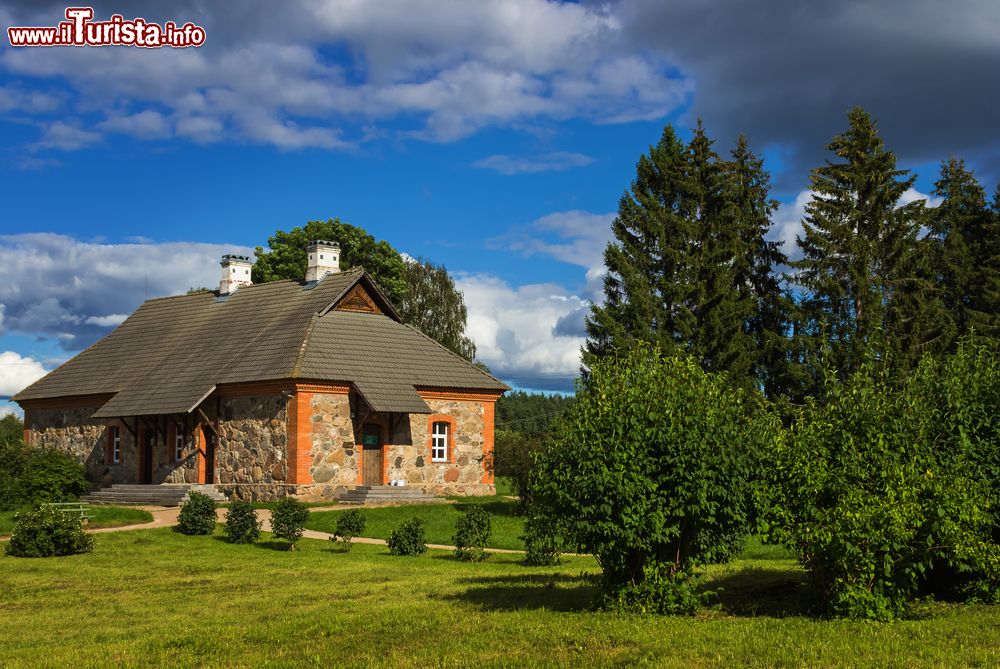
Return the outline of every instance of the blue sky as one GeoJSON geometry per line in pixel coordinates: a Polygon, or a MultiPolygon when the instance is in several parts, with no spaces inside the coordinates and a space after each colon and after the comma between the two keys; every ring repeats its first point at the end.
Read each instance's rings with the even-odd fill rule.
{"type": "MultiPolygon", "coordinates": [[[[828,3],[670,2],[563,3],[534,0],[468,2],[315,2],[218,4],[123,2],[95,4],[97,20],[115,13],[157,21],[191,21],[207,28],[207,44],[197,49],[74,48],[16,49],[0,44],[0,180],[4,205],[0,234],[0,395],[11,393],[104,334],[148,296],[217,283],[218,255],[264,245],[273,231],[337,216],[411,254],[446,264],[467,297],[472,335],[483,359],[501,377],[520,387],[569,391],[578,366],[582,319],[590,301],[600,299],[601,255],[618,199],[631,179],[635,162],[669,122],[685,131],[701,116],[722,154],[741,131],[767,159],[782,206],[776,216],[772,237],[792,241],[808,192],[808,171],[822,162],[824,144],[843,128],[846,109],[862,103],[878,118],[889,146],[920,175],[913,198],[930,192],[939,161],[953,153],[968,160],[992,192],[1000,167],[995,114],[998,98],[1000,11],[995,3],[970,0],[941,9],[933,2],[828,3]]],[[[0,23],[9,26],[57,24],[65,6],[46,2],[0,2],[0,23]]]]}

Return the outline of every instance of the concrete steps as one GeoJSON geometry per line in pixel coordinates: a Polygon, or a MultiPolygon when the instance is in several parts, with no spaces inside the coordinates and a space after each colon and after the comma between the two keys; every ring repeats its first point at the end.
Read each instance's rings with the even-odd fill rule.
{"type": "Polygon", "coordinates": [[[199,492],[207,495],[219,503],[227,501],[226,497],[211,485],[187,484],[167,484],[153,485],[131,484],[116,484],[110,487],[102,489],[81,497],[82,501],[93,504],[138,505],[179,506],[187,499],[190,492],[199,492]]]}
{"type": "Polygon", "coordinates": [[[339,502],[346,504],[371,504],[375,503],[394,504],[409,504],[432,503],[443,501],[438,498],[423,492],[418,489],[405,486],[386,486],[359,486],[340,495],[339,502]]]}

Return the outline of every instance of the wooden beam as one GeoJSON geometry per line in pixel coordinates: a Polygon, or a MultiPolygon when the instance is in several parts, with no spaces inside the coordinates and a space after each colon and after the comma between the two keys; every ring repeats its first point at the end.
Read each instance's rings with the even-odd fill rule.
{"type": "Polygon", "coordinates": [[[213,422],[205,413],[199,406],[196,410],[204,423],[209,427],[216,436],[219,436],[219,432],[216,425],[213,422]]]}
{"type": "Polygon", "coordinates": [[[138,445],[137,429],[135,432],[129,425],[127,420],[124,416],[121,420],[121,423],[132,437],[134,442],[138,445]]]}

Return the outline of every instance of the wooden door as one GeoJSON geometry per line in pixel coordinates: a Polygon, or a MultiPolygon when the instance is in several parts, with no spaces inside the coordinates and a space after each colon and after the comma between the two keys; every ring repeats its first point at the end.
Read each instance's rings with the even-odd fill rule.
{"type": "Polygon", "coordinates": [[[362,434],[363,460],[363,485],[383,485],[383,459],[380,426],[373,424],[365,424],[362,434]]]}
{"type": "Polygon", "coordinates": [[[147,429],[141,433],[141,441],[139,457],[139,465],[140,469],[139,476],[139,483],[144,484],[152,484],[153,458],[155,433],[147,429]]]}

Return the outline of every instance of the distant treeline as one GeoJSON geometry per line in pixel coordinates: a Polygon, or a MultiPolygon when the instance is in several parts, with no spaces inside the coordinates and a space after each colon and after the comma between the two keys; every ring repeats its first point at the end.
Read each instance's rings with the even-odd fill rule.
{"type": "Polygon", "coordinates": [[[518,390],[509,392],[499,399],[496,405],[495,424],[497,430],[516,431],[529,436],[536,436],[546,433],[553,419],[562,413],[572,398],[559,395],[548,395],[541,393],[530,393],[518,390]]]}

